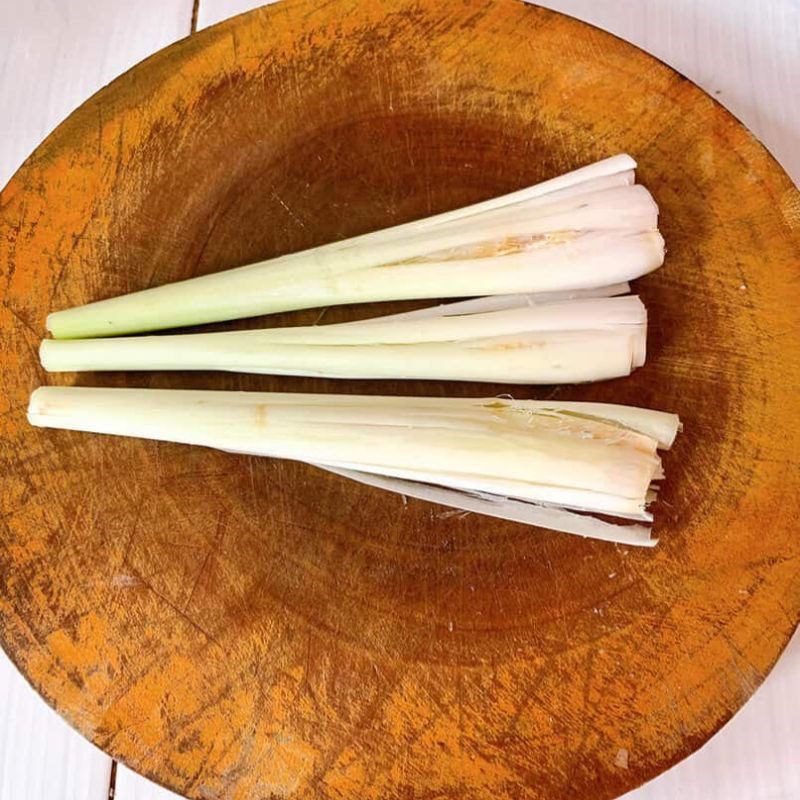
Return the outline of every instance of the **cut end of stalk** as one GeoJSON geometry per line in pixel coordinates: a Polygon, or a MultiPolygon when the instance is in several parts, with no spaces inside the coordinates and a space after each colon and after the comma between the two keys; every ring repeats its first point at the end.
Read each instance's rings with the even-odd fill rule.
{"type": "Polygon", "coordinates": [[[56,338],[67,338],[68,324],[70,318],[75,309],[67,309],[69,310],[52,312],[47,316],[45,324],[47,332],[56,338]],[[62,327],[61,322],[66,317],[67,321],[67,325],[62,327]]]}
{"type": "Polygon", "coordinates": [[[56,372],[65,371],[60,367],[63,351],[60,345],[67,343],[50,339],[43,339],[40,344],[39,349],[39,357],[41,365],[47,372],[56,372]]]}

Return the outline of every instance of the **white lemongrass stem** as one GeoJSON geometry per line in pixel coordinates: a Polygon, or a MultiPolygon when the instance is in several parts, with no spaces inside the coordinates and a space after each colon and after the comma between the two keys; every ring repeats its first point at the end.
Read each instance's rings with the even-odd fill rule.
{"type": "MultiPolygon", "coordinates": [[[[535,185],[510,193],[465,207],[430,217],[422,221],[424,226],[438,225],[494,209],[498,207],[512,205],[527,200],[572,189],[580,185],[594,186],[593,181],[623,174],[625,183],[632,184],[634,180],[634,172],[637,166],[636,162],[629,154],[619,154],[585,166],[535,185]]],[[[413,228],[416,224],[412,222],[389,229],[399,231],[405,228],[413,228]]],[[[364,236],[380,235],[381,231],[364,236]]]]}
{"type": "MultiPolygon", "coordinates": [[[[476,476],[470,479],[468,491],[534,503],[544,506],[566,508],[581,512],[606,514],[623,519],[652,523],[652,515],[643,508],[640,499],[620,497],[611,493],[542,484],[537,485],[533,492],[525,481],[476,476]]],[[[434,471],[422,469],[391,467],[381,467],[379,472],[383,476],[459,490],[463,490],[463,476],[441,470],[434,471]]],[[[326,463],[329,468],[363,471],[369,470],[369,465],[355,462],[333,461],[326,463]]],[[[657,479],[654,472],[653,480],[657,479]]]]}
{"type": "Polygon", "coordinates": [[[657,206],[645,188],[633,184],[634,161],[628,156],[619,156],[515,193],[426,219],[275,259],[53,313],[48,318],[47,327],[57,339],[110,336],[238,318],[281,311],[354,302],[525,293],[582,291],[631,280],[662,265],[665,245],[657,229],[657,206]]]}
{"type": "Polygon", "coordinates": [[[346,478],[377,488],[459,510],[600,540],[635,546],[652,547],[659,541],[652,537],[650,527],[641,524],[625,525],[609,522],[562,508],[556,508],[509,499],[484,493],[480,494],[423,483],[327,466],[322,468],[346,478]]]}
{"type": "Polygon", "coordinates": [[[420,319],[437,316],[450,316],[503,310],[559,301],[582,299],[612,297],[629,294],[631,288],[629,283],[625,282],[592,289],[532,294],[519,294],[484,296],[457,302],[445,303],[412,311],[363,320],[350,324],[365,324],[378,321],[416,319],[420,319]]]}
{"type": "Polygon", "coordinates": [[[208,446],[227,451],[293,459],[328,467],[423,482],[469,493],[490,493],[493,497],[645,520],[650,518],[646,510],[652,484],[662,473],[657,447],[671,443],[680,425],[675,415],[614,405],[504,400],[500,398],[465,399],[326,395],[287,395],[268,393],[46,387],[33,392],[28,415],[33,425],[139,437],[208,446]]]}
{"type": "MultiPolygon", "coordinates": [[[[672,413],[618,404],[553,400],[517,400],[504,396],[481,398],[397,397],[392,396],[281,392],[277,393],[230,392],[196,390],[146,390],[203,404],[223,398],[227,406],[251,407],[267,398],[272,409],[293,409],[289,413],[303,414],[308,407],[316,420],[338,420],[350,418],[360,409],[368,405],[371,418],[388,419],[395,413],[398,403],[402,403],[404,419],[413,421],[415,425],[434,424],[443,418],[466,421],[488,410],[497,414],[504,414],[507,424],[511,419],[524,426],[529,416],[571,417],[578,420],[607,422],[621,429],[636,432],[655,441],[658,449],[670,449],[680,429],[678,417],[672,413]]],[[[88,391],[93,394],[106,391],[132,392],[137,390],[110,390],[76,387],[62,387],[70,391],[88,391]]],[[[43,387],[34,394],[42,393],[41,399],[47,400],[50,392],[60,387],[43,387]]],[[[124,395],[119,399],[127,403],[124,395]]]]}
{"type": "Polygon", "coordinates": [[[521,296],[507,299],[503,309],[481,312],[481,301],[458,304],[461,314],[442,306],[431,315],[393,316],[346,324],[186,335],[43,341],[40,348],[41,363],[48,371],[159,370],[207,370],[348,378],[382,378],[464,380],[512,383],[572,383],[623,377],[644,363],[646,335],[646,310],[637,296],[594,298],[536,303],[521,296]]]}

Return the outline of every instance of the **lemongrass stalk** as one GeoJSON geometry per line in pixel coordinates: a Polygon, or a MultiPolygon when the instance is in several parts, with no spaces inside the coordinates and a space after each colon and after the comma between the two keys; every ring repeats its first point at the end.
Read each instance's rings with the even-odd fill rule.
{"type": "Polygon", "coordinates": [[[67,340],[87,347],[66,352],[49,342],[42,350],[42,362],[49,371],[114,370],[216,370],[247,373],[358,379],[391,379],[444,380],[518,384],[582,383],[627,376],[635,366],[640,346],[634,335],[612,331],[533,334],[494,338],[467,343],[425,343],[406,345],[288,345],[257,342],[257,335],[209,335],[164,342],[148,336],[146,341],[110,340],[115,346],[113,350],[97,345],[98,340],[67,340]]]}
{"type": "MultiPolygon", "coordinates": [[[[510,193],[465,207],[430,217],[421,223],[425,226],[437,225],[467,217],[502,206],[512,205],[549,194],[555,194],[581,185],[595,187],[595,181],[617,175],[623,175],[627,183],[633,183],[633,174],[637,166],[636,162],[629,154],[619,154],[585,166],[535,185],[510,193]]],[[[415,227],[413,222],[388,230],[396,230],[415,227]]],[[[377,232],[366,236],[381,234],[377,232]]]]}
{"type": "MultiPolygon", "coordinates": [[[[403,398],[405,415],[419,425],[444,418],[465,421],[487,411],[504,415],[505,421],[525,426],[532,415],[547,415],[555,418],[570,417],[580,420],[609,422],[619,429],[636,432],[655,441],[658,449],[670,449],[680,429],[680,422],[675,414],[619,404],[549,400],[516,400],[506,396],[487,398],[447,398],[446,408],[439,397],[423,397],[403,398]]],[[[318,420],[322,414],[336,414],[340,409],[350,410],[362,406],[368,399],[371,415],[392,412],[398,401],[393,396],[362,396],[358,395],[289,393],[270,393],[270,403],[273,407],[286,406],[297,408],[316,407],[312,413],[318,420]]],[[[226,403],[248,405],[253,402],[251,393],[239,392],[226,395],[226,403]]],[[[219,393],[211,391],[194,392],[198,400],[213,400],[219,393]]]]}
{"type": "MultiPolygon", "coordinates": [[[[564,508],[579,512],[606,514],[623,519],[641,522],[652,522],[653,517],[643,506],[639,498],[622,498],[610,492],[603,492],[560,486],[553,487],[538,483],[534,490],[524,481],[478,476],[471,476],[468,491],[527,502],[534,502],[542,506],[564,508]]],[[[427,470],[408,467],[381,467],[379,471],[382,476],[460,490],[464,490],[464,479],[462,475],[441,470],[427,470]]],[[[369,464],[341,461],[331,461],[326,464],[329,468],[364,472],[373,469],[369,464]]]]}
{"type": "MultiPolygon", "coordinates": [[[[446,399],[420,396],[398,398],[393,396],[281,392],[277,393],[223,392],[209,390],[147,390],[171,396],[176,394],[197,403],[210,403],[223,398],[227,407],[249,407],[266,396],[272,409],[290,409],[290,413],[301,415],[307,412],[317,421],[340,421],[349,418],[358,409],[368,406],[371,419],[388,420],[402,400],[404,418],[417,426],[449,424],[449,420],[455,420],[461,425],[489,413],[502,416],[506,423],[526,427],[530,417],[573,418],[578,420],[608,422],[619,430],[636,432],[656,442],[657,449],[670,449],[680,429],[678,417],[672,413],[618,404],[553,400],[517,400],[506,396],[470,398],[451,397],[446,399]]],[[[106,391],[93,388],[65,387],[71,391],[106,391]]],[[[52,387],[41,387],[42,399],[47,399],[52,387]]],[[[110,390],[129,392],[135,390],[110,390]]]]}
{"type": "Polygon", "coordinates": [[[572,233],[549,246],[546,242],[531,250],[499,256],[431,262],[404,262],[332,275],[323,271],[317,276],[291,281],[287,279],[274,280],[268,268],[257,274],[235,270],[185,282],[101,302],[104,309],[87,307],[56,313],[67,315],[54,322],[56,315],[49,316],[48,327],[56,338],[77,338],[109,335],[181,326],[294,309],[374,301],[579,290],[607,284],[628,281],[660,266],[663,260],[663,241],[658,231],[593,231],[572,233]],[[84,326],[84,313],[95,320],[84,326]],[[139,324],[126,321],[146,319],[151,322],[139,324]]]}
{"type": "Polygon", "coordinates": [[[634,546],[653,547],[659,541],[652,537],[650,526],[612,523],[561,508],[528,503],[483,493],[475,493],[407,480],[328,466],[322,468],[341,476],[369,486],[463,511],[558,531],[589,538],[634,546]]]}
{"type": "Polygon", "coordinates": [[[106,389],[74,387],[39,388],[31,397],[28,420],[37,426],[97,432],[201,445],[228,451],[293,459],[328,467],[423,482],[465,492],[489,493],[494,497],[648,520],[647,504],[653,482],[662,472],[656,448],[673,440],[679,427],[677,417],[660,412],[597,404],[519,401],[490,398],[468,399],[310,395],[164,390],[106,389]]]}
{"type": "Polygon", "coordinates": [[[634,161],[622,155],[515,193],[423,220],[279,258],[53,313],[48,318],[48,328],[56,338],[80,338],[132,333],[317,306],[383,300],[585,290],[631,280],[662,265],[664,242],[657,231],[657,206],[644,187],[632,185],[634,161]]]}
{"type": "Polygon", "coordinates": [[[478,256],[485,252],[487,242],[499,242],[507,247],[517,239],[540,237],[556,232],[567,231],[621,229],[647,230],[657,228],[658,208],[648,190],[639,184],[585,192],[564,197],[543,196],[516,206],[501,207],[473,217],[408,234],[404,237],[374,244],[366,254],[361,248],[349,247],[342,248],[342,256],[333,266],[340,271],[401,261],[426,255],[429,260],[438,260],[435,254],[455,248],[480,247],[478,256]]]}
{"type": "Polygon", "coordinates": [[[434,315],[389,317],[344,324],[189,335],[43,341],[40,348],[41,363],[48,371],[157,370],[206,370],[351,378],[445,379],[517,383],[574,383],[626,376],[645,361],[646,311],[638,297],[628,296],[531,303],[525,296],[505,300],[505,309],[481,312],[481,300],[460,304],[461,314],[442,307],[434,315]]]}
{"type": "Polygon", "coordinates": [[[389,320],[421,319],[437,316],[449,316],[473,313],[481,313],[569,300],[612,297],[629,294],[631,286],[627,281],[607,286],[590,289],[556,292],[484,296],[462,301],[446,303],[406,312],[358,321],[350,324],[364,324],[389,320]]]}

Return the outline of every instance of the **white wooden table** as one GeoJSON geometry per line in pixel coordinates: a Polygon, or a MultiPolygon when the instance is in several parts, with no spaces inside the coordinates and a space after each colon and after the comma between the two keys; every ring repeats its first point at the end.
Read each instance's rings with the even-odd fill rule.
{"type": "MultiPolygon", "coordinates": [[[[104,84],[154,51],[201,28],[261,4],[254,0],[13,0],[0,0],[0,186],[4,185],[24,158],[58,122],[104,84]]],[[[734,112],[762,140],[799,184],[800,172],[800,0],[541,0],[541,4],[589,21],[643,47],[700,84],[734,112]]],[[[794,800],[800,799],[800,634],[796,636],[771,676],[739,714],[699,752],[646,786],[626,796],[625,800],[794,800]]],[[[0,800],[166,800],[176,797],[112,761],[70,729],[27,685],[0,651],[0,800]]]]}

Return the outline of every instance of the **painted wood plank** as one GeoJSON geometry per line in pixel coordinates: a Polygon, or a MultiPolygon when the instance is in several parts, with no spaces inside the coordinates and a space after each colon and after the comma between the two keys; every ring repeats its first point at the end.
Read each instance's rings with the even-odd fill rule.
{"type": "Polygon", "coordinates": [[[115,800],[183,800],[182,797],[148,780],[120,764],[117,770],[115,800]]]}
{"type": "Polygon", "coordinates": [[[236,15],[261,6],[277,2],[278,0],[236,0],[200,0],[197,29],[199,30],[236,15]]]}
{"type": "Polygon", "coordinates": [[[29,686],[4,654],[0,653],[0,799],[8,800],[107,800],[111,761],[106,755],[83,739],[60,718],[29,686]]]}
{"type": "Polygon", "coordinates": [[[157,50],[189,33],[193,0],[159,0],[155,2],[127,3],[116,0],[0,0],[0,175],[0,186],[4,185],[24,159],[49,131],[87,98],[112,79],[157,50]]]}

